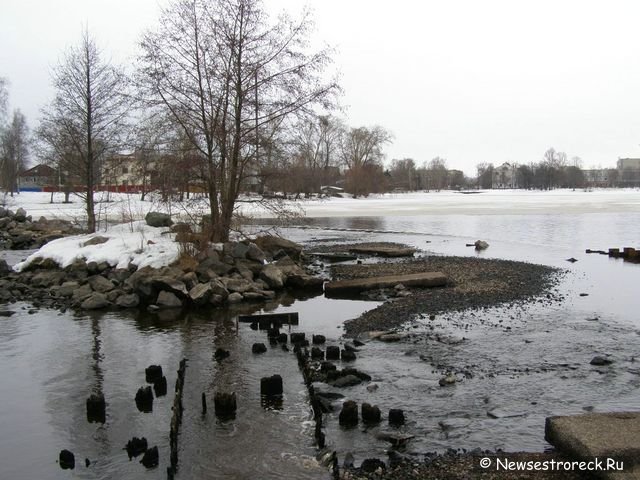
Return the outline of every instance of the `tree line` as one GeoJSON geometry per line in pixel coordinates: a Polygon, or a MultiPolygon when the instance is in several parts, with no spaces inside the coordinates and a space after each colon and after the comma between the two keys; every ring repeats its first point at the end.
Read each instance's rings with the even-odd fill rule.
{"type": "MultiPolygon", "coordinates": [[[[476,180],[467,178],[461,171],[448,169],[446,159],[437,157],[419,166],[412,158],[393,160],[389,168],[384,168],[384,148],[393,141],[393,134],[380,125],[351,127],[336,114],[341,89],[331,72],[332,50],[310,48],[309,36],[313,21],[307,10],[298,19],[283,15],[273,20],[266,12],[262,0],[173,0],[162,11],[156,24],[141,36],[139,57],[128,69],[110,62],[86,28],[78,44],[68,49],[51,73],[55,96],[42,110],[31,151],[57,171],[59,184],[68,194],[73,188],[85,201],[88,231],[96,231],[94,191],[105,183],[105,167],[125,150],[132,151],[143,197],[149,189],[160,189],[166,197],[173,194],[187,195],[196,188],[207,197],[211,221],[208,235],[214,241],[227,241],[241,193],[251,191],[268,198],[278,191],[298,198],[320,192],[323,186],[338,185],[354,196],[393,190],[438,190],[448,188],[492,187],[501,176],[515,176],[523,188],[554,188],[560,186],[580,186],[582,169],[575,159],[569,165],[565,154],[550,149],[539,164],[514,167],[514,172],[501,172],[491,164],[478,165],[476,180]]],[[[14,193],[18,187],[18,173],[25,168],[31,144],[24,116],[17,109],[10,118],[7,109],[7,82],[0,78],[0,146],[1,188],[14,193]]]]}

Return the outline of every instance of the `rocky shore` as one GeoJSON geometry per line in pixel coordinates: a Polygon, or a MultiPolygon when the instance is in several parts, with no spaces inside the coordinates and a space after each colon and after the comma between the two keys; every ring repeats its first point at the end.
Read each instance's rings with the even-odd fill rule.
{"type": "MultiPolygon", "coordinates": [[[[304,266],[302,246],[276,236],[262,236],[253,240],[210,244],[206,249],[188,254],[184,253],[171,265],[158,268],[147,266],[140,268],[131,262],[125,267],[104,261],[88,261],[80,256],[68,265],[62,265],[52,258],[36,254],[16,272],[0,259],[0,302],[28,301],[36,308],[96,310],[112,308],[145,308],[150,311],[196,307],[221,307],[242,302],[261,302],[275,298],[277,292],[287,289],[297,289],[307,291],[322,291],[323,279],[309,274],[304,266]]],[[[94,246],[106,248],[119,240],[96,234],[78,238],[78,249],[94,246]]],[[[161,233],[179,236],[183,228],[171,228],[161,233]]]]}
{"type": "Polygon", "coordinates": [[[62,237],[76,234],[81,232],[79,228],[75,227],[71,222],[64,220],[41,217],[37,220],[33,220],[24,209],[18,208],[16,212],[0,207],[0,250],[22,250],[39,248],[49,242],[62,237]]]}

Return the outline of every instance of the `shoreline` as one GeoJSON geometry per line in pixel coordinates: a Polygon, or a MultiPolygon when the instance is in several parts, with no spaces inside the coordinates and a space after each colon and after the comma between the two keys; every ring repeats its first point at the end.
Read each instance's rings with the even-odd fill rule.
{"type": "MultiPolygon", "coordinates": [[[[362,293],[364,297],[379,300],[386,300],[383,304],[372,310],[366,312],[359,317],[345,322],[346,336],[356,337],[370,331],[391,330],[399,327],[419,315],[431,316],[438,314],[536,301],[550,304],[562,301],[565,297],[554,290],[563,271],[547,266],[508,260],[426,254],[420,257],[363,264],[334,264],[329,267],[331,279],[346,280],[426,272],[443,272],[449,279],[449,284],[445,287],[422,289],[403,289],[402,296],[392,289],[362,293]]],[[[335,253],[348,251],[352,244],[336,244],[325,246],[317,246],[309,251],[316,253],[335,253]]]]}

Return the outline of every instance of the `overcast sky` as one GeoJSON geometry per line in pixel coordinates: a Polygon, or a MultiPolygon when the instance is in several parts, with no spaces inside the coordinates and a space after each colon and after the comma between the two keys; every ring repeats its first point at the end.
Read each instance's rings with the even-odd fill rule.
{"type": "MultiPolygon", "coordinates": [[[[545,150],[551,147],[582,158],[584,166],[613,166],[619,156],[640,156],[640,39],[637,33],[640,1],[542,1],[486,0],[446,1],[308,0],[316,19],[316,37],[336,47],[335,63],[341,75],[347,119],[351,126],[381,125],[393,132],[395,142],[386,149],[388,159],[410,157],[421,163],[437,156],[446,158],[450,168],[459,168],[472,175],[479,162],[508,162],[527,163],[540,160],[545,150]]],[[[32,126],[36,126],[40,108],[51,99],[50,67],[56,64],[65,48],[78,42],[84,22],[102,47],[113,59],[123,63],[134,58],[140,33],[153,25],[164,0],[0,0],[0,75],[10,79],[10,106],[22,109],[32,126]]],[[[265,0],[270,11],[300,11],[301,0],[265,0]]]]}

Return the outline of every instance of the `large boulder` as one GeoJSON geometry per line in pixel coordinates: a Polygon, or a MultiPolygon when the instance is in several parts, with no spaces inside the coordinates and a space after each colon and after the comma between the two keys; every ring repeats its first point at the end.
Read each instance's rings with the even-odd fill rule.
{"type": "Polygon", "coordinates": [[[233,246],[230,253],[232,257],[240,259],[242,259],[246,258],[247,253],[249,249],[249,247],[246,243],[240,242],[236,242],[238,243],[233,244],[233,246]]]}
{"type": "Polygon", "coordinates": [[[227,278],[222,278],[221,283],[225,285],[227,290],[231,292],[243,293],[251,291],[254,289],[253,283],[245,279],[227,278]]]}
{"type": "Polygon", "coordinates": [[[214,279],[216,280],[211,280],[209,283],[212,289],[212,294],[215,296],[220,296],[224,301],[229,295],[229,291],[228,291],[220,280],[214,279]]]}
{"type": "Polygon", "coordinates": [[[27,213],[23,208],[19,208],[13,216],[13,220],[17,222],[25,222],[27,218],[27,213]]]}
{"type": "Polygon", "coordinates": [[[164,290],[159,293],[155,304],[162,308],[178,308],[182,307],[182,302],[175,294],[164,290]]]}
{"type": "Polygon", "coordinates": [[[315,290],[320,291],[323,289],[324,279],[306,274],[299,275],[299,274],[288,275],[286,281],[286,285],[289,287],[302,289],[309,290],[315,290]]]}
{"type": "Polygon", "coordinates": [[[134,293],[129,294],[125,294],[120,296],[116,299],[116,305],[122,308],[133,308],[138,306],[140,302],[139,296],[134,293]]]}
{"type": "Polygon", "coordinates": [[[65,273],[61,271],[57,270],[47,270],[36,273],[31,280],[31,285],[34,287],[47,288],[59,285],[63,282],[66,277],[65,273]]]}
{"type": "Polygon", "coordinates": [[[173,223],[169,214],[158,212],[150,212],[145,216],[145,220],[148,225],[154,227],[170,227],[173,223]]]}
{"type": "Polygon", "coordinates": [[[195,272],[202,281],[206,281],[222,276],[227,275],[234,267],[213,257],[208,257],[198,264],[195,270],[195,272]]]}
{"type": "Polygon", "coordinates": [[[257,262],[264,263],[266,257],[263,251],[254,243],[249,243],[247,252],[246,254],[246,258],[257,262]]]}
{"type": "Polygon", "coordinates": [[[285,252],[287,255],[295,260],[299,259],[302,252],[302,246],[296,243],[277,236],[267,235],[258,237],[254,241],[255,245],[272,257],[277,252],[281,250],[285,252]]]}
{"type": "Polygon", "coordinates": [[[93,291],[101,293],[106,293],[114,289],[114,285],[112,282],[101,275],[95,275],[88,278],[88,282],[91,287],[93,291]]]}
{"type": "Polygon", "coordinates": [[[93,237],[82,244],[83,247],[89,246],[98,245],[106,243],[109,239],[108,237],[100,236],[98,235],[93,237]]]}
{"type": "Polygon", "coordinates": [[[71,294],[74,301],[82,301],[88,297],[91,296],[93,292],[89,284],[88,283],[75,288],[71,294]]]}
{"type": "Polygon", "coordinates": [[[176,279],[169,276],[161,276],[153,278],[152,285],[159,290],[170,292],[182,298],[186,297],[189,293],[186,288],[186,285],[181,281],[176,279]]]}
{"type": "Polygon", "coordinates": [[[287,276],[294,275],[304,275],[305,273],[304,269],[302,268],[296,263],[288,256],[285,256],[272,263],[275,265],[287,276]]]}
{"type": "Polygon", "coordinates": [[[91,310],[102,309],[107,307],[111,304],[103,293],[95,292],[87,298],[81,303],[81,308],[87,310],[91,310]]]}
{"type": "Polygon", "coordinates": [[[208,303],[213,293],[212,287],[210,283],[202,283],[194,286],[189,292],[189,299],[197,305],[203,305],[208,303]]]}
{"type": "Polygon", "coordinates": [[[279,289],[283,288],[286,278],[283,272],[276,266],[272,264],[267,264],[262,270],[260,274],[260,278],[265,281],[270,288],[275,289],[279,289]]]}

